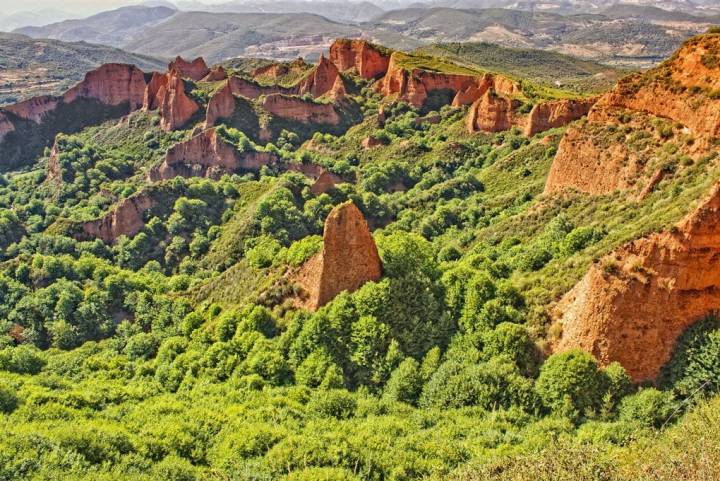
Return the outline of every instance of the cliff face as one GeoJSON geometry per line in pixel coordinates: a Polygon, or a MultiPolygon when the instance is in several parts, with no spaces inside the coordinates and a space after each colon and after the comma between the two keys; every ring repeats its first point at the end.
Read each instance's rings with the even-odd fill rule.
{"type": "Polygon", "coordinates": [[[337,67],[322,55],[320,61],[298,85],[298,94],[309,94],[315,97],[319,97],[332,92],[332,97],[336,99],[342,98],[345,94],[345,89],[337,67]]]}
{"type": "Polygon", "coordinates": [[[15,128],[12,122],[8,119],[6,115],[0,111],[0,142],[8,133],[13,132],[15,128]]]}
{"type": "Polygon", "coordinates": [[[273,94],[265,97],[262,103],[262,107],[275,116],[305,123],[310,123],[336,125],[340,123],[340,118],[332,104],[322,104],[304,100],[300,98],[287,96],[280,94],[273,94]]]}
{"type": "Polygon", "coordinates": [[[224,80],[228,78],[227,73],[223,67],[218,65],[213,67],[209,72],[202,80],[208,82],[213,82],[220,81],[224,80]]]}
{"type": "Polygon", "coordinates": [[[352,292],[368,281],[377,281],[381,276],[381,263],[376,246],[363,215],[351,201],[333,208],[326,220],[323,237],[323,249],[304,264],[298,273],[295,280],[303,288],[307,295],[302,303],[306,308],[314,310],[332,300],[336,295],[345,290],[352,292]]]}
{"type": "Polygon", "coordinates": [[[248,171],[257,171],[264,165],[270,165],[276,160],[273,154],[264,152],[239,153],[233,145],[227,142],[218,135],[215,129],[211,128],[187,141],[179,143],[169,149],[163,162],[159,165],[152,168],[148,173],[148,180],[153,181],[166,180],[178,176],[189,177],[193,176],[218,178],[225,174],[230,174],[241,170],[248,171]]]}
{"type": "Polygon", "coordinates": [[[387,73],[378,86],[379,91],[384,95],[406,101],[416,107],[422,107],[431,92],[440,90],[451,91],[454,95],[452,105],[456,107],[473,103],[479,99],[488,91],[492,89],[499,94],[512,97],[520,92],[519,87],[512,81],[502,76],[489,74],[479,75],[445,73],[419,69],[408,70],[402,66],[402,58],[404,54],[394,53],[391,57],[387,73]]]}
{"type": "Polygon", "coordinates": [[[231,117],[235,110],[235,99],[232,92],[230,81],[227,81],[223,87],[216,91],[210,99],[207,106],[206,115],[205,126],[208,127],[214,126],[218,119],[227,118],[231,117]]]}
{"type": "Polygon", "coordinates": [[[330,60],[341,72],[350,71],[366,79],[372,79],[384,75],[388,70],[390,60],[390,56],[382,52],[376,47],[364,40],[337,39],[330,47],[330,60]]]}
{"type": "MultiPolygon", "coordinates": [[[[647,72],[631,76],[619,82],[614,89],[600,98],[590,111],[585,125],[569,130],[561,142],[544,191],[549,194],[568,188],[594,194],[603,194],[642,185],[638,180],[639,175],[650,176],[646,169],[646,159],[654,157],[653,150],[641,155],[629,149],[626,141],[612,141],[606,131],[620,126],[638,133],[656,120],[670,124],[686,138],[692,138],[692,143],[673,139],[683,153],[693,158],[699,158],[715,147],[720,134],[720,98],[714,92],[720,92],[720,63],[711,61],[713,52],[720,48],[720,34],[708,34],[691,39],[670,59],[658,67],[647,72]],[[595,185],[603,175],[610,178],[600,180],[602,186],[595,185]]],[[[659,146],[671,140],[663,138],[655,144],[659,146]]],[[[646,137],[653,132],[645,132],[646,137]]]]}
{"type": "Polygon", "coordinates": [[[149,194],[144,191],[138,194],[123,200],[114,208],[114,210],[103,217],[94,221],[87,222],[82,226],[82,230],[75,236],[80,240],[91,240],[97,238],[109,243],[114,241],[122,235],[132,236],[138,233],[144,226],[144,213],[155,205],[154,201],[149,194]]]}
{"type": "Polygon", "coordinates": [[[560,350],[578,347],[589,351],[604,365],[618,360],[636,381],[653,380],[670,357],[678,338],[685,329],[701,318],[720,307],[720,184],[717,184],[707,200],[670,231],[651,235],[625,245],[593,266],[580,283],[564,296],[555,311],[562,325],[562,336],[555,349],[560,350]]]}
{"type": "Polygon", "coordinates": [[[84,80],[63,95],[64,103],[70,103],[79,98],[94,99],[106,105],[118,105],[128,102],[131,111],[142,107],[146,84],[143,72],[134,66],[123,64],[105,64],[94,70],[87,73],[84,80]]]}
{"type": "Polygon", "coordinates": [[[47,113],[55,110],[61,100],[59,97],[45,96],[40,96],[38,97],[34,97],[22,102],[4,107],[4,109],[10,112],[25,120],[30,120],[36,123],[40,124],[47,113]]]}
{"type": "Polygon", "coordinates": [[[571,122],[579,119],[588,113],[597,100],[597,98],[588,98],[586,99],[560,100],[541,103],[535,105],[529,114],[525,129],[525,135],[531,136],[549,129],[565,126],[571,122]]]}
{"type": "Polygon", "coordinates": [[[194,81],[198,81],[207,76],[210,72],[210,70],[202,57],[197,58],[191,62],[188,62],[179,56],[175,60],[168,65],[168,72],[177,71],[181,78],[188,78],[194,81]]]}
{"type": "Polygon", "coordinates": [[[466,120],[468,131],[498,132],[508,130],[517,122],[515,115],[515,109],[520,105],[508,97],[500,96],[492,89],[485,92],[482,97],[475,101],[470,108],[466,120]]]}
{"type": "Polygon", "coordinates": [[[186,124],[199,108],[196,102],[191,99],[185,92],[185,85],[178,71],[174,69],[163,75],[154,74],[145,91],[143,105],[147,109],[159,108],[160,120],[160,125],[163,130],[171,131],[181,127],[186,124]]]}

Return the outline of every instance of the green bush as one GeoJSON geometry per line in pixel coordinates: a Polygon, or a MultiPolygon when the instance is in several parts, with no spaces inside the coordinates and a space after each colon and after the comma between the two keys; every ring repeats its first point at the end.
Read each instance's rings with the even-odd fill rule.
{"type": "Polygon", "coordinates": [[[503,322],[498,325],[491,331],[486,332],[482,339],[483,343],[482,356],[487,359],[502,356],[508,357],[518,368],[524,375],[533,376],[536,374],[539,355],[538,351],[527,330],[524,326],[507,322],[503,322]]]}
{"type": "Polygon", "coordinates": [[[688,328],[678,341],[671,359],[662,370],[659,384],[665,389],[673,389],[679,397],[686,398],[693,396],[707,396],[720,391],[720,318],[710,317],[697,322],[688,328]]]}
{"type": "Polygon", "coordinates": [[[531,380],[524,377],[519,373],[516,367],[502,358],[498,358],[485,363],[475,364],[466,364],[456,361],[447,361],[441,365],[424,388],[420,401],[421,407],[456,408],[467,406],[478,406],[490,410],[501,408],[508,409],[512,407],[518,407],[527,411],[535,411],[539,404],[531,380]]]}
{"type": "Polygon", "coordinates": [[[403,361],[392,373],[384,389],[383,398],[388,400],[405,402],[411,404],[416,403],[420,395],[422,389],[423,383],[419,365],[414,359],[408,358],[403,361]]]}
{"type": "Polygon", "coordinates": [[[17,397],[14,393],[9,386],[0,385],[0,412],[6,413],[10,413],[16,409],[18,405],[19,401],[17,397]]]}
{"type": "Polygon", "coordinates": [[[579,350],[572,350],[555,354],[549,357],[541,367],[540,374],[536,383],[536,390],[545,406],[552,411],[573,417],[581,415],[590,416],[598,412],[601,406],[603,397],[607,390],[607,380],[604,374],[599,368],[596,361],[589,353],[579,350]]]}
{"type": "Polygon", "coordinates": [[[45,363],[38,350],[32,346],[28,345],[23,345],[15,347],[10,347],[0,350],[0,370],[4,370],[21,374],[37,374],[44,367],[45,363]]]}
{"type": "Polygon", "coordinates": [[[670,420],[670,417],[676,409],[676,404],[671,393],[660,391],[654,388],[641,389],[638,393],[626,397],[620,402],[619,414],[620,420],[628,422],[633,421],[647,427],[653,427],[658,428],[670,420]]]}
{"type": "Polygon", "coordinates": [[[354,413],[357,406],[357,402],[353,394],[345,390],[337,389],[323,390],[316,391],[308,404],[308,409],[324,417],[333,417],[339,419],[345,419],[351,417],[354,413]]]}

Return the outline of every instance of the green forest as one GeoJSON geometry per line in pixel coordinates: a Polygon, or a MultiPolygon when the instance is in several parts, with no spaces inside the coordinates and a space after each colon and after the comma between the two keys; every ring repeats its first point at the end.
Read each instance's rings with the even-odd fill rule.
{"type": "MultiPolygon", "coordinates": [[[[168,148],[193,136],[193,125],[171,133],[161,129],[156,111],[135,111],[126,118],[59,135],[38,159],[0,176],[0,480],[231,480],[246,481],[574,480],[581,481],[713,479],[720,460],[720,320],[709,316],[686,331],[656,384],[634,383],[620,364],[601,365],[586,351],[551,352],[558,333],[548,308],[606,254],[627,241],[668,228],[693,209],[704,192],[720,178],[716,150],[698,160],[688,159],[676,145],[684,140],[678,128],[660,119],[651,126],[664,140],[658,162],[682,173],[667,177],[641,202],[625,194],[546,196],[541,194],[564,129],[559,127],[528,138],[516,127],[500,133],[468,133],[464,121],[468,107],[415,107],[403,101],[389,103],[362,79],[347,77],[359,123],[341,131],[283,123],[269,142],[229,120],[216,130],[239,152],[272,152],[288,164],[322,166],[347,181],[324,193],[313,194],[310,179],[300,173],[271,167],[207,178],[187,176],[150,183],[146,173],[162,160],[168,148]],[[368,220],[382,263],[382,279],[341,294],[315,312],[296,307],[287,275],[322,249],[323,224],[332,208],[351,200],[368,220]],[[109,242],[80,236],[84,225],[109,213],[120,203],[145,197],[153,199],[138,233],[109,242]],[[379,144],[370,150],[361,145],[367,137],[379,144]],[[53,155],[59,172],[48,169],[53,155]]],[[[189,82],[188,92],[200,103],[215,86],[189,82]]],[[[630,139],[639,149],[651,141],[637,134],[630,139]]],[[[609,141],[621,137],[622,128],[605,132],[609,141]]]]}

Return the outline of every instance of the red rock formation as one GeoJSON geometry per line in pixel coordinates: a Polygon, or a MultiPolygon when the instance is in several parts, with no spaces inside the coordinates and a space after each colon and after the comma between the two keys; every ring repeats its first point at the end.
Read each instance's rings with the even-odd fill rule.
{"type": "Polygon", "coordinates": [[[377,281],[381,276],[381,263],[376,246],[363,215],[351,201],[333,208],[326,220],[323,237],[323,249],[304,264],[294,279],[305,291],[307,295],[302,304],[309,309],[316,309],[330,301],[339,293],[346,290],[352,292],[368,281],[377,281]]]}
{"type": "Polygon", "coordinates": [[[343,182],[342,178],[326,170],[322,170],[321,174],[315,181],[310,190],[315,195],[319,195],[327,192],[333,189],[338,184],[343,182]]]}
{"type": "Polygon", "coordinates": [[[51,96],[37,96],[29,99],[25,101],[4,107],[5,110],[12,113],[21,118],[26,120],[30,120],[36,123],[40,124],[47,113],[55,110],[60,102],[60,98],[51,96]]]}
{"type": "Polygon", "coordinates": [[[77,235],[78,240],[89,240],[97,238],[109,243],[114,241],[122,235],[132,236],[138,233],[144,227],[144,218],[145,212],[152,208],[156,204],[148,192],[142,192],[122,200],[110,213],[99,219],[84,223],[81,230],[77,235]]]}
{"type": "Polygon", "coordinates": [[[227,81],[223,87],[217,90],[209,100],[206,112],[205,126],[208,127],[214,126],[218,119],[231,117],[235,110],[235,98],[232,92],[230,81],[227,81]]]}
{"type": "Polygon", "coordinates": [[[179,56],[175,60],[168,65],[168,72],[177,71],[181,78],[188,78],[195,81],[199,81],[205,77],[210,73],[210,70],[202,57],[197,58],[191,62],[188,62],[179,56]]]}
{"type": "Polygon", "coordinates": [[[15,128],[13,124],[1,110],[0,113],[0,141],[9,133],[15,131],[15,128]]]}
{"type": "Polygon", "coordinates": [[[128,102],[131,111],[138,109],[142,106],[146,85],[144,73],[135,66],[123,64],[106,64],[86,74],[84,80],[68,91],[63,96],[64,103],[70,103],[79,98],[94,99],[106,105],[118,105],[128,102]]]}
{"type": "Polygon", "coordinates": [[[265,97],[261,105],[265,110],[278,117],[295,120],[300,122],[307,123],[338,125],[340,121],[340,117],[331,104],[316,103],[311,101],[307,101],[298,97],[287,96],[280,94],[273,94],[265,97]]]}
{"type": "Polygon", "coordinates": [[[200,107],[185,92],[185,84],[176,70],[173,70],[165,74],[166,79],[164,81],[156,78],[151,79],[145,97],[145,105],[150,107],[156,104],[160,111],[160,126],[163,130],[168,131],[174,130],[185,125],[200,107]],[[153,97],[150,87],[157,88],[157,94],[153,97]]]}
{"type": "Polygon", "coordinates": [[[223,67],[219,65],[215,65],[217,66],[213,66],[209,73],[201,80],[207,82],[212,82],[221,81],[227,79],[228,77],[227,73],[223,67]]]}
{"type": "Polygon", "coordinates": [[[507,97],[497,95],[495,91],[492,89],[485,92],[483,96],[473,103],[469,110],[468,116],[466,120],[468,131],[499,132],[508,130],[513,126],[516,121],[515,109],[520,105],[507,97]]]}
{"type": "Polygon", "coordinates": [[[659,233],[631,242],[604,258],[590,269],[581,282],[563,297],[555,311],[562,325],[562,335],[555,350],[579,348],[589,351],[604,365],[617,361],[621,363],[635,381],[653,380],[670,357],[678,338],[684,330],[699,319],[720,308],[720,185],[716,185],[708,199],[670,231],[659,233]]]}
{"type": "Polygon", "coordinates": [[[330,60],[341,72],[350,71],[366,79],[372,79],[384,75],[388,70],[390,57],[386,52],[364,40],[337,39],[330,47],[330,60]]]}
{"type": "Polygon", "coordinates": [[[309,94],[315,97],[320,97],[332,91],[335,97],[339,94],[344,96],[345,89],[337,67],[321,55],[319,63],[308,74],[308,75],[299,82],[297,88],[299,94],[309,94]]]}
{"type": "Polygon", "coordinates": [[[276,83],[284,77],[291,74],[296,75],[300,75],[311,67],[301,58],[298,58],[291,62],[276,63],[258,68],[251,72],[251,77],[256,80],[259,79],[269,79],[273,82],[276,83]]]}
{"type": "Polygon", "coordinates": [[[160,106],[158,95],[161,89],[165,89],[166,88],[169,76],[166,74],[162,74],[157,72],[153,72],[150,80],[146,87],[143,98],[143,110],[152,110],[156,109],[160,106]]]}
{"type": "Polygon", "coordinates": [[[255,152],[241,153],[231,144],[220,137],[212,127],[187,141],[179,143],[169,149],[163,162],[159,165],[152,168],[148,173],[148,180],[153,181],[166,180],[178,176],[189,177],[193,176],[218,178],[225,174],[229,174],[239,171],[258,171],[262,166],[276,163],[275,155],[267,152],[255,152]]]}
{"type": "MultiPolygon", "coordinates": [[[[600,149],[598,145],[607,144],[609,135],[603,133],[603,129],[623,124],[636,130],[645,129],[652,124],[653,118],[667,119],[685,127],[684,134],[693,137],[693,143],[677,142],[685,154],[695,158],[701,157],[714,148],[720,133],[720,99],[710,93],[720,91],[720,65],[702,60],[709,52],[720,48],[720,34],[708,34],[691,39],[670,59],[655,69],[623,79],[612,91],[602,96],[589,112],[587,124],[574,129],[569,129],[561,142],[544,192],[550,194],[568,188],[593,194],[605,194],[617,189],[627,189],[638,184],[638,175],[649,175],[641,161],[620,141],[600,149]]],[[[665,143],[667,139],[659,139],[658,145],[665,143]]]]}
{"type": "Polygon", "coordinates": [[[598,99],[594,98],[563,100],[552,101],[536,104],[529,114],[525,129],[525,135],[532,136],[540,132],[554,128],[565,126],[571,122],[579,119],[587,114],[598,99]]]}
{"type": "Polygon", "coordinates": [[[488,74],[482,75],[459,74],[447,73],[425,70],[416,68],[409,70],[403,67],[402,64],[405,54],[395,52],[391,57],[388,72],[378,85],[378,89],[383,95],[406,101],[416,107],[422,107],[430,92],[438,90],[454,91],[453,106],[467,105],[482,97],[488,90],[493,89],[500,95],[512,96],[519,93],[519,89],[514,82],[501,76],[488,74]]]}
{"type": "Polygon", "coordinates": [[[361,145],[364,150],[369,150],[375,147],[379,146],[383,144],[382,141],[372,136],[370,136],[362,140],[361,145]]]}
{"type": "Polygon", "coordinates": [[[58,157],[59,153],[59,148],[57,138],[53,144],[48,162],[47,173],[47,180],[53,184],[58,185],[62,183],[62,173],[61,168],[58,157]]]}

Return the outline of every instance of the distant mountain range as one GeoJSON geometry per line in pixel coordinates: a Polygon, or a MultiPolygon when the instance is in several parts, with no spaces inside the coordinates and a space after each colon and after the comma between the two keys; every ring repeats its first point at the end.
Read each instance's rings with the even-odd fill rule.
{"type": "Polygon", "coordinates": [[[126,52],[112,47],[88,44],[84,42],[70,43],[54,40],[40,40],[17,34],[0,33],[0,105],[10,103],[37,95],[57,94],[66,90],[71,86],[82,79],[85,73],[104,63],[125,63],[134,64],[144,70],[165,70],[166,62],[155,58],[126,52]]]}
{"type": "Polygon", "coordinates": [[[720,22],[720,16],[702,4],[678,1],[664,2],[679,8],[674,11],[661,9],[638,0],[634,4],[597,7],[597,3],[581,0],[534,2],[495,0],[443,0],[418,6],[387,11],[370,2],[348,3],[292,0],[275,2],[239,1],[209,6],[195,3],[179,4],[183,8],[203,8],[210,11],[182,11],[164,5],[126,7],[78,20],[69,20],[40,27],[19,28],[17,32],[36,38],[49,38],[67,41],[84,41],[112,46],[139,53],[163,58],[179,55],[190,57],[201,56],[212,62],[243,56],[283,59],[305,56],[312,60],[318,57],[335,37],[365,38],[400,49],[411,49],[438,42],[488,42],[508,47],[550,50],[592,60],[636,66],[647,66],[670,54],[684,39],[704,31],[711,25],[720,22]],[[571,12],[592,11],[596,13],[561,15],[555,11],[571,12]],[[456,8],[478,6],[510,6],[514,8],[456,8]]]}

